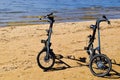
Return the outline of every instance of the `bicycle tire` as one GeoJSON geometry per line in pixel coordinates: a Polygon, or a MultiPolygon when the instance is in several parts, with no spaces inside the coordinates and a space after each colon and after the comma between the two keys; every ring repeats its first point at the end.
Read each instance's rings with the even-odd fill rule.
{"type": "Polygon", "coordinates": [[[49,53],[50,57],[48,61],[46,61],[44,60],[46,55],[46,50],[42,50],[42,51],[38,53],[37,57],[37,61],[38,65],[41,69],[47,70],[51,69],[54,65],[55,61],[55,57],[53,53],[54,52],[51,52],[49,53]],[[49,63],[51,64],[47,66],[42,64],[40,58],[42,55],[43,54],[45,53],[45,56],[43,58],[43,63],[44,61],[47,65],[50,60],[53,62],[49,63]]]}
{"type": "Polygon", "coordinates": [[[95,55],[90,61],[89,67],[92,74],[95,76],[98,76],[98,77],[103,77],[103,76],[106,76],[107,74],[109,74],[110,71],[111,71],[112,68],[112,64],[110,60],[106,55],[103,54],[97,54],[97,55],[95,55]],[[92,66],[94,62],[95,61],[95,65],[97,65],[97,68],[94,68],[98,70],[99,69],[100,70],[103,71],[103,70],[106,70],[106,72],[103,73],[97,73],[94,71],[94,69],[93,69],[94,67],[92,66]],[[97,58],[99,58],[100,60],[97,61],[97,58]],[[102,65],[100,69],[100,65],[102,65]],[[105,61],[105,62],[102,62],[102,61],[105,61]],[[108,67],[107,64],[108,64],[108,67]],[[95,60],[96,59],[96,61],[95,60]],[[97,62],[96,62],[97,61],[97,62]],[[105,68],[106,68],[106,69],[105,68]]]}

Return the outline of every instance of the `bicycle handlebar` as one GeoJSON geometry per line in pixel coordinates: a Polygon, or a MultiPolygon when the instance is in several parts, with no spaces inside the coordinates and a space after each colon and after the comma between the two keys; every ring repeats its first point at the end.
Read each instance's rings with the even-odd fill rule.
{"type": "Polygon", "coordinates": [[[110,22],[106,16],[104,14],[103,17],[97,20],[96,23],[97,27],[100,23],[101,22],[106,21],[109,25],[110,23],[110,22]]]}
{"type": "Polygon", "coordinates": [[[54,17],[53,13],[51,13],[45,16],[41,16],[40,19],[41,20],[47,18],[48,20],[48,22],[52,22],[52,24],[55,20],[54,21],[54,17]]]}

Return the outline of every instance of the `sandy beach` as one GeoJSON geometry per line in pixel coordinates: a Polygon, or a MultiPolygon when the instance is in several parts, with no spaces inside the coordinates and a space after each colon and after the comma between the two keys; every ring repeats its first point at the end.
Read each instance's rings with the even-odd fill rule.
{"type": "MultiPolygon", "coordinates": [[[[101,23],[101,37],[102,53],[106,54],[111,60],[112,58],[112,67],[111,76],[103,77],[99,77],[93,76],[93,75],[90,71],[88,66],[87,66],[89,59],[89,58],[84,48],[86,46],[87,36],[92,33],[92,30],[88,29],[91,24],[95,24],[95,21],[79,22],[73,22],[55,23],[53,29],[52,40],[51,38],[52,46],[51,46],[53,49],[55,54],[60,54],[65,57],[70,55],[75,56],[76,60],[84,57],[87,58],[85,63],[78,61],[65,58],[61,59],[64,63],[68,64],[72,68],[68,68],[68,66],[64,64],[62,64],[56,63],[53,68],[47,72],[45,72],[41,69],[39,67],[37,64],[36,58],[38,54],[43,47],[44,46],[41,42],[41,39],[45,39],[47,38],[45,29],[48,29],[49,24],[32,25],[22,26],[17,26],[1,27],[0,30],[0,80],[120,80],[120,29],[120,19],[114,19],[116,20],[111,20],[111,26],[106,23],[101,23]]],[[[96,38],[95,45],[97,44],[97,40],[96,38]]]]}

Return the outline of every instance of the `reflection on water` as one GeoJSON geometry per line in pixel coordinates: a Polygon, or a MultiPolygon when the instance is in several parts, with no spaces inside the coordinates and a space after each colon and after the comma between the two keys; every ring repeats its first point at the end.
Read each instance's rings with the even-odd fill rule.
{"type": "Polygon", "coordinates": [[[120,0],[1,0],[0,3],[0,26],[12,25],[16,23],[14,22],[17,22],[16,25],[27,24],[38,24],[39,22],[37,16],[44,15],[45,15],[51,12],[54,12],[56,16],[56,22],[61,22],[68,21],[66,22],[73,21],[89,20],[94,19],[102,15],[103,14],[107,15],[110,18],[120,18],[120,0]],[[30,18],[27,16],[30,16],[34,18],[30,18]]]}

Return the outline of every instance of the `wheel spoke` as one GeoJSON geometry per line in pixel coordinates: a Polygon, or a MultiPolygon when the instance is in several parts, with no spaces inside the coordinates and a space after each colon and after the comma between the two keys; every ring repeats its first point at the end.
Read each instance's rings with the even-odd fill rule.
{"type": "Polygon", "coordinates": [[[111,63],[109,59],[110,58],[108,58],[104,55],[99,54],[95,56],[94,56],[91,61],[90,64],[90,69],[93,74],[97,76],[104,76],[110,72],[111,68],[111,63]]]}
{"type": "Polygon", "coordinates": [[[55,59],[51,54],[47,55],[46,51],[45,51],[41,53],[40,52],[37,58],[37,61],[40,68],[44,69],[48,69],[52,67],[54,65],[55,59]]]}

